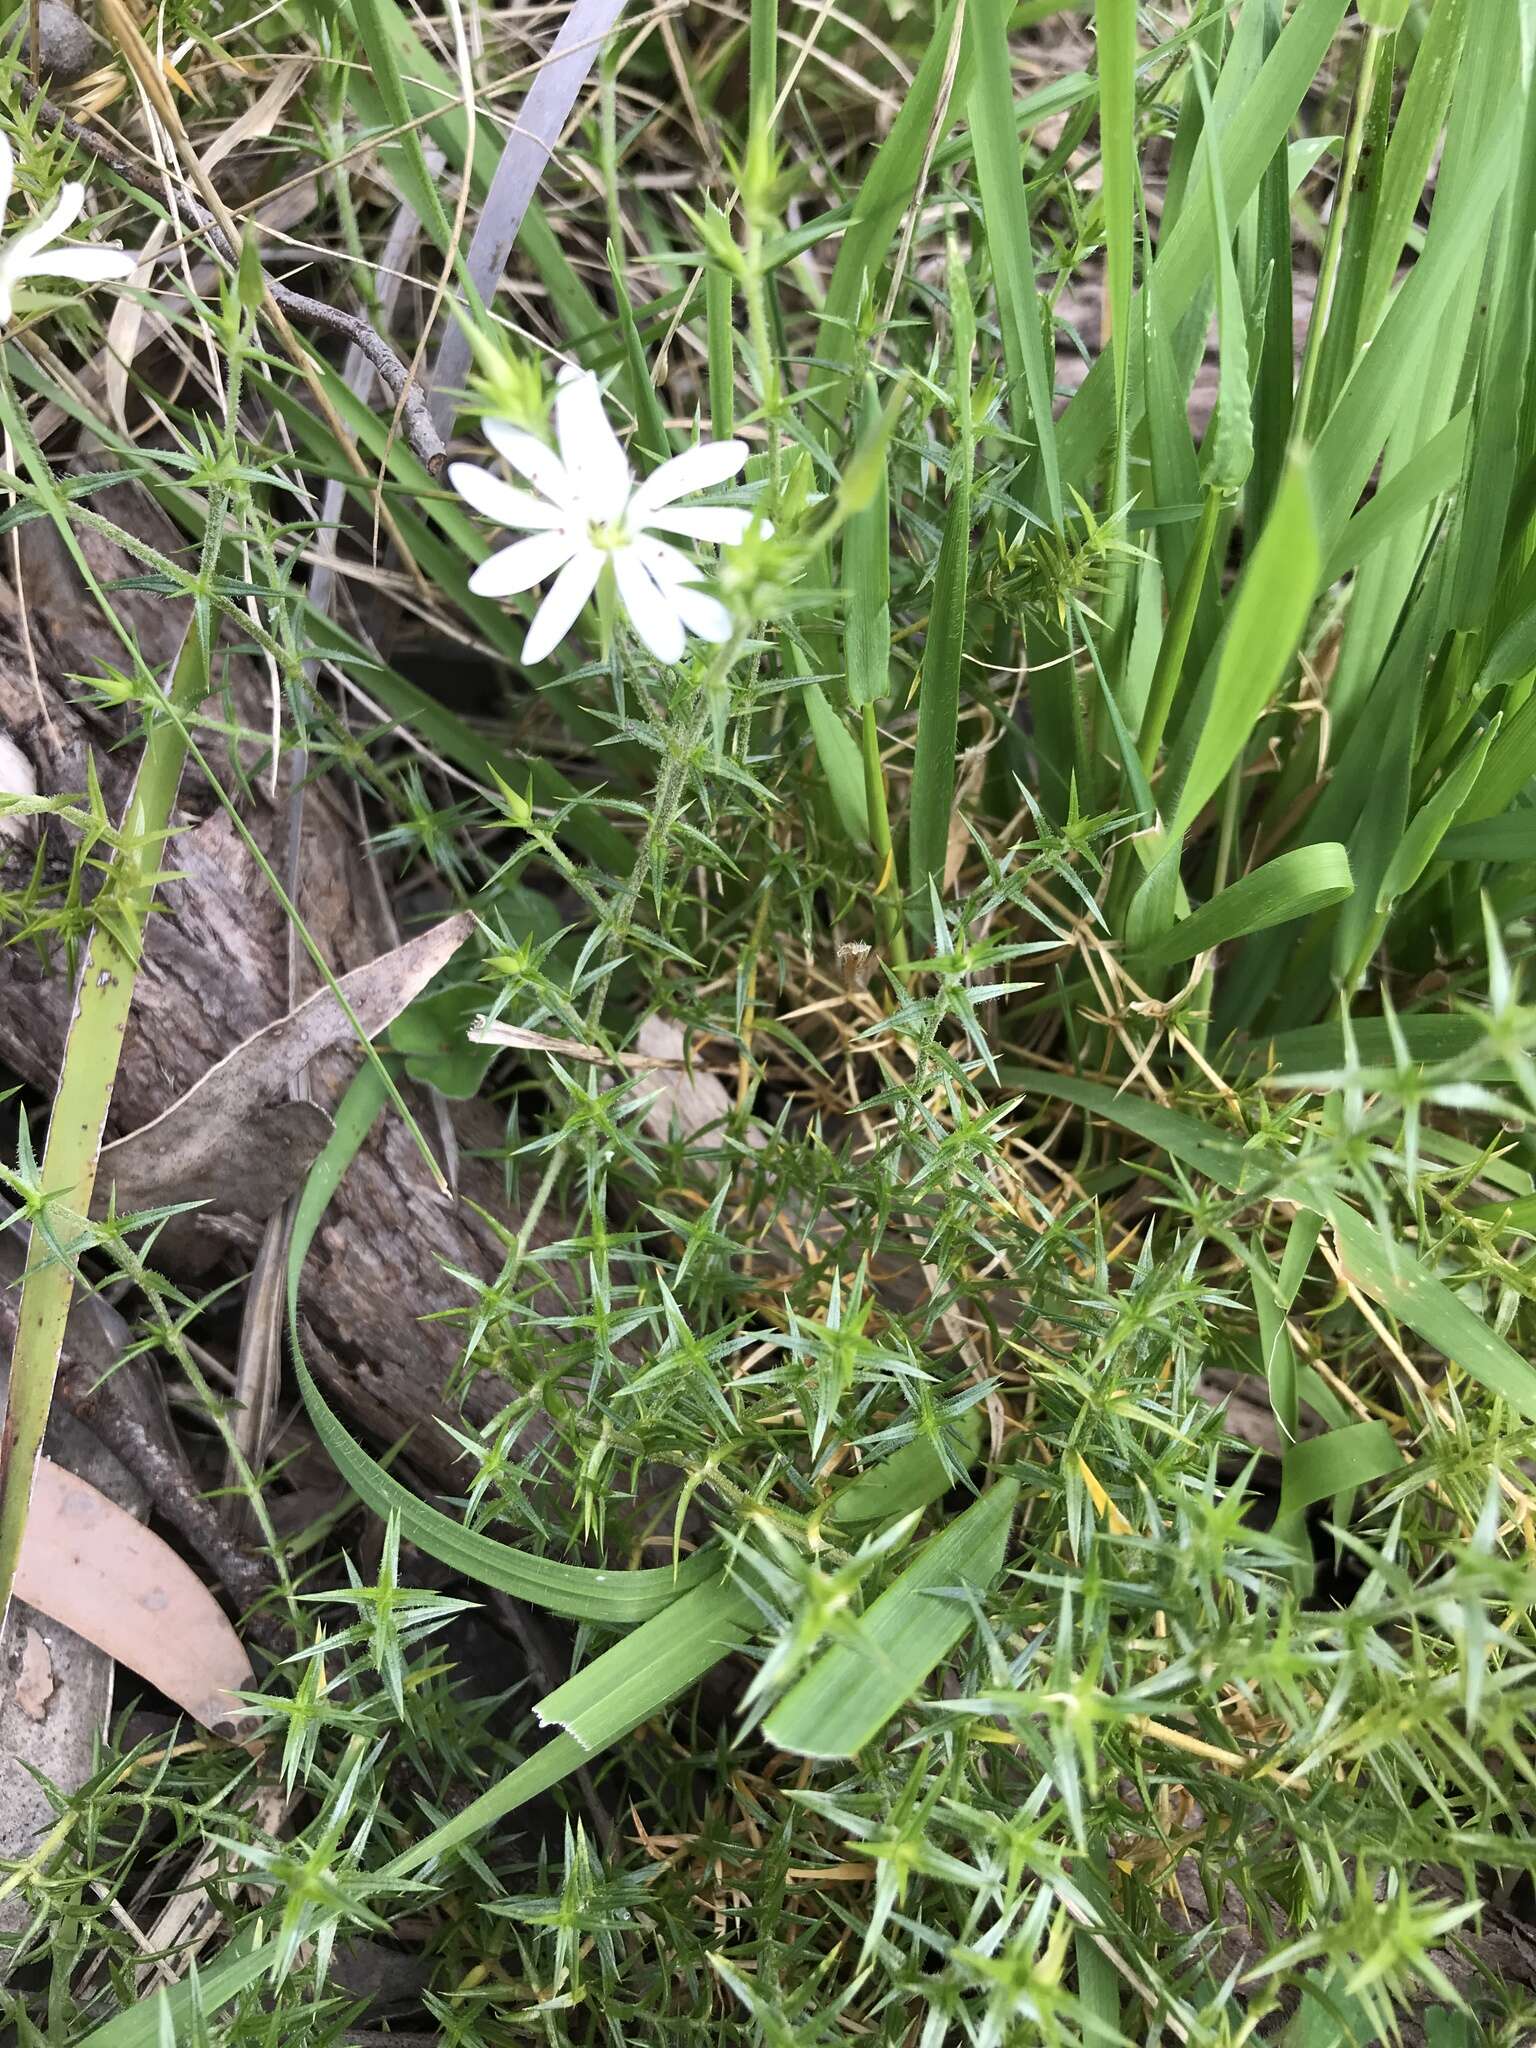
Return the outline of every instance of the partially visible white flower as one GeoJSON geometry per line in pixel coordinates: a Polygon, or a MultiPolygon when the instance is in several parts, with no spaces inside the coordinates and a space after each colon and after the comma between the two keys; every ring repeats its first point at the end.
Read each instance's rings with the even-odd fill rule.
{"type": "MultiPolygon", "coordinates": [[[[0,329],[12,321],[14,288],[31,277],[62,278],[85,283],[96,283],[132,277],[138,258],[117,249],[81,244],[53,247],[82,214],[87,189],[81,182],[64,183],[54,203],[13,238],[0,244],[0,329]]],[[[15,158],[9,139],[0,130],[0,222],[8,207],[14,186],[15,158]]]]}
{"type": "Polygon", "coordinates": [[[606,566],[611,566],[619,597],[639,638],[658,661],[680,661],[688,632],[718,645],[730,638],[730,615],[718,599],[697,587],[705,571],[659,533],[724,545],[739,543],[753,516],[745,508],[683,505],[680,499],[731,479],[745,463],[749,449],[739,440],[701,443],[663,463],[638,484],[605,412],[599,380],[589,372],[566,370],[559,379],[554,408],[558,455],[532,435],[500,419],[487,419],[484,429],[494,449],[534,490],[525,492],[475,464],[455,463],[449,471],[454,486],[473,507],[500,525],[529,535],[492,555],[473,572],[468,588],[478,596],[505,598],[554,578],[530,626],[521,657],[529,666],[540,662],[561,642],[591,597],[606,566]]]}

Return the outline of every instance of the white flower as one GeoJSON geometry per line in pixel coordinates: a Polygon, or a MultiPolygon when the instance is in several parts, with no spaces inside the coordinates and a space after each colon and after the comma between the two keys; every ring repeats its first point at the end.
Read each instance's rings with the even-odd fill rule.
{"type": "MultiPolygon", "coordinates": [[[[31,277],[63,278],[86,283],[125,279],[133,275],[138,259],[122,251],[100,246],[76,244],[50,248],[81,217],[87,189],[79,182],[64,183],[53,205],[10,240],[0,244],[0,329],[12,321],[14,288],[31,277]]],[[[15,159],[9,139],[0,130],[0,222],[9,204],[14,184],[15,159]]]]}
{"type": "Polygon", "coordinates": [[[490,556],[470,577],[469,589],[482,597],[507,597],[554,578],[531,624],[522,655],[530,666],[543,660],[570,630],[610,564],[620,599],[639,638],[660,662],[680,661],[688,632],[718,645],[730,637],[730,616],[719,600],[697,587],[703,568],[657,533],[731,546],[741,540],[753,517],[745,508],[680,505],[681,498],[729,480],[745,463],[748,449],[740,440],[701,443],[663,463],[638,484],[604,410],[600,385],[590,372],[565,371],[558,384],[554,408],[558,455],[532,435],[500,420],[485,421],[492,447],[534,488],[531,494],[472,464],[451,466],[450,480],[471,506],[504,527],[526,531],[528,536],[490,556]]]}

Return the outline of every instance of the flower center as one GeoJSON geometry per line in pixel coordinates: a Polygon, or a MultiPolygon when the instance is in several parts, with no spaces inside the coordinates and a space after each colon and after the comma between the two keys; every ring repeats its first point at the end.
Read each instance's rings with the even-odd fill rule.
{"type": "Polygon", "coordinates": [[[589,521],[588,529],[590,545],[603,552],[608,553],[619,551],[629,545],[630,537],[622,520],[614,521],[589,521]]]}

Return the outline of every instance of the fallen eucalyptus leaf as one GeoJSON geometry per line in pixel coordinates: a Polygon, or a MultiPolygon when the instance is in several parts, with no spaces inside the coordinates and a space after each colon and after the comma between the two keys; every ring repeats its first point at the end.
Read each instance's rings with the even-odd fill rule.
{"type": "MultiPolygon", "coordinates": [[[[316,1106],[285,1101],[289,1083],[319,1054],[355,1035],[353,1023],[331,989],[325,989],[233,1050],[155,1120],[103,1149],[92,1213],[101,1214],[111,1194],[120,1214],[174,1201],[200,1201],[215,1211],[261,1217],[296,1190],[330,1134],[330,1120],[316,1106]]],[[[391,1022],[450,960],[475,927],[466,911],[339,979],[338,986],[363,1033],[371,1039],[391,1022]]]]}
{"type": "Polygon", "coordinates": [[[636,1037],[640,1052],[654,1061],[657,1078],[645,1091],[649,1099],[642,1121],[645,1132],[661,1142],[675,1133],[685,1141],[723,1126],[731,1113],[732,1099],[717,1074],[685,1059],[685,1031],[675,1020],[650,1013],[642,1021],[636,1037]]]}
{"type": "Polygon", "coordinates": [[[140,1675],[207,1728],[223,1733],[244,1711],[234,1695],[254,1682],[244,1647],[210,1592],[171,1547],[94,1487],[45,1457],[40,1460],[16,1575],[16,1596],[140,1675]]]}
{"type": "MultiPolygon", "coordinates": [[[[57,1806],[47,1787],[69,1796],[90,1778],[97,1762],[97,1746],[110,1718],[115,1671],[111,1658],[59,1621],[18,1599],[13,1602],[7,1635],[0,1647],[0,1863],[18,1863],[33,1855],[57,1820],[57,1806]]],[[[148,1513],[148,1500],[141,1486],[95,1436],[68,1413],[56,1407],[48,1425],[47,1453],[110,1493],[122,1509],[139,1518],[148,1513]]],[[[0,1885],[0,1933],[15,1933],[27,1925],[33,1910],[25,1891],[0,1885]]]]}
{"type": "Polygon", "coordinates": [[[481,1016],[475,1019],[467,1034],[470,1041],[477,1045],[543,1052],[589,1065],[615,1065],[632,1072],[651,1073],[681,1069],[685,1064],[680,1051],[661,1055],[649,1053],[612,1052],[577,1041],[507,1024],[481,1016]]]}

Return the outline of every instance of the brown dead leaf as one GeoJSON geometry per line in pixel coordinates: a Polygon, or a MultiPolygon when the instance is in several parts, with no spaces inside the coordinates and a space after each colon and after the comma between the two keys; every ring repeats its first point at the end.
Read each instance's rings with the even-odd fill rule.
{"type": "MultiPolygon", "coordinates": [[[[93,1212],[103,1213],[110,1194],[122,1213],[172,1201],[199,1200],[218,1213],[264,1216],[296,1189],[330,1133],[330,1121],[317,1106],[285,1100],[290,1083],[317,1055],[354,1037],[353,1026],[333,992],[325,987],[288,1015],[245,1040],[153,1121],[103,1149],[93,1212]]],[[[367,1038],[384,1029],[447,963],[473,930],[473,916],[465,911],[340,979],[338,985],[367,1038]]]]}
{"type": "MultiPolygon", "coordinates": [[[[0,1648],[0,1864],[30,1857],[57,1821],[58,1813],[49,1786],[66,1795],[84,1785],[98,1765],[98,1743],[110,1720],[115,1666],[109,1657],[59,1622],[18,1600],[13,1605],[9,1633],[0,1648]],[[52,1687],[40,1719],[16,1698],[29,1633],[41,1639],[52,1687]]],[[[149,1508],[143,1490],[111,1453],[71,1415],[57,1406],[48,1423],[48,1455],[86,1477],[135,1517],[142,1518],[149,1508]]],[[[14,1934],[27,1924],[32,1909],[22,1892],[14,1890],[0,1899],[0,1933],[14,1934]]]]}
{"type": "Polygon", "coordinates": [[[687,1064],[681,1055],[656,1055],[645,1052],[610,1053],[577,1040],[555,1036],[481,1017],[475,1020],[466,1035],[471,1043],[542,1052],[588,1065],[616,1065],[628,1071],[644,1073],[681,1069],[687,1064]]]}
{"type": "Polygon", "coordinates": [[[53,1666],[46,1642],[37,1629],[28,1626],[25,1630],[12,1694],[18,1707],[34,1722],[41,1722],[45,1717],[47,1705],[55,1690],[53,1666]]]}
{"type": "MultiPolygon", "coordinates": [[[[732,1098],[717,1073],[688,1058],[684,1030],[675,1020],[652,1013],[642,1020],[636,1036],[641,1056],[651,1062],[655,1074],[641,1086],[648,1103],[641,1123],[648,1134],[662,1141],[675,1133],[687,1141],[722,1126],[732,1110],[732,1098]]],[[[756,1124],[746,1126],[746,1142],[755,1149],[766,1141],[756,1124]]]]}
{"type": "Polygon", "coordinates": [[[253,1683],[252,1669],[238,1637],[210,1592],[170,1546],[93,1487],[45,1457],[40,1462],[16,1576],[16,1597],[68,1628],[147,1680],[204,1726],[221,1733],[245,1711],[232,1695],[253,1683]]]}

